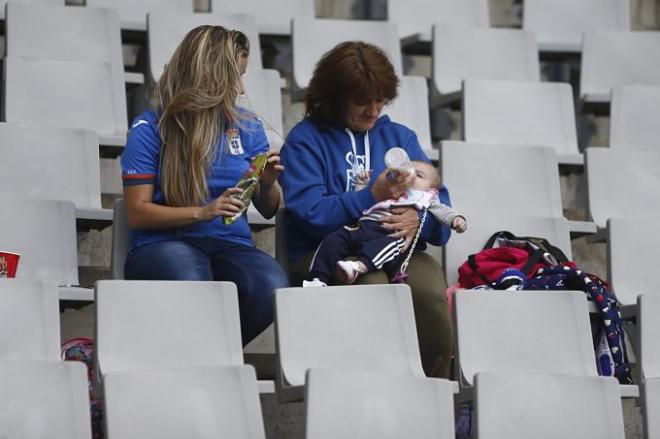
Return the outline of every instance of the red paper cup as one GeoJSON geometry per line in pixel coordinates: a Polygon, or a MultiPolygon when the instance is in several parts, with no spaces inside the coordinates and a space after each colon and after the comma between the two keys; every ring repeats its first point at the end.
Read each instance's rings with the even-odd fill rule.
{"type": "Polygon", "coordinates": [[[10,252],[0,251],[0,278],[14,278],[18,267],[18,263],[20,258],[20,254],[10,252]]]}

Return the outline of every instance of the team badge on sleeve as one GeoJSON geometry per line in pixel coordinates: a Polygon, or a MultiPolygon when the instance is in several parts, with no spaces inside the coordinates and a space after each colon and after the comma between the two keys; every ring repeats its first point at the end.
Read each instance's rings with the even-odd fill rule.
{"type": "Polygon", "coordinates": [[[227,141],[229,148],[230,153],[233,155],[240,155],[244,153],[244,151],[238,129],[232,128],[227,130],[226,135],[227,141]]]}

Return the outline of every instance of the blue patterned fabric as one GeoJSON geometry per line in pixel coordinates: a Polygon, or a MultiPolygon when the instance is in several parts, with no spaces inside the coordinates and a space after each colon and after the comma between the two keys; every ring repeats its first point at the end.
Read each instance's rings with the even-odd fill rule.
{"type": "MultiPolygon", "coordinates": [[[[630,367],[625,344],[625,339],[623,324],[617,299],[605,282],[593,275],[574,268],[563,266],[557,266],[540,269],[537,275],[528,279],[526,289],[535,290],[580,290],[586,293],[587,299],[595,303],[600,315],[600,320],[592,327],[594,342],[594,348],[598,349],[601,338],[600,334],[604,332],[614,365],[614,372],[609,374],[615,376],[621,384],[633,384],[630,367]]],[[[607,374],[607,366],[604,358],[599,355],[599,372],[603,375],[607,374]]]]}

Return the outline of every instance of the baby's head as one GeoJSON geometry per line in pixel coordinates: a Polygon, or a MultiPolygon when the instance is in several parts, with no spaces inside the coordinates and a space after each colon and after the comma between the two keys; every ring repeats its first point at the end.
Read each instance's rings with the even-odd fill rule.
{"type": "Polygon", "coordinates": [[[440,185],[440,176],[434,167],[429,163],[421,161],[411,161],[415,169],[415,175],[416,177],[412,185],[412,189],[422,190],[439,189],[440,185]]]}

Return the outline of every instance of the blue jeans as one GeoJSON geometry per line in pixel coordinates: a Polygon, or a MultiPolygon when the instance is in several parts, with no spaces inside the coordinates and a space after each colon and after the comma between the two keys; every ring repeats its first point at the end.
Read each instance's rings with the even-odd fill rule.
{"type": "Polygon", "coordinates": [[[273,299],[274,289],[288,287],[288,277],[278,263],[271,256],[256,248],[213,238],[183,238],[176,240],[158,242],[142,246],[131,251],[127,257],[124,271],[126,280],[170,280],[227,281],[237,284],[242,338],[244,346],[273,322],[273,299]]]}

